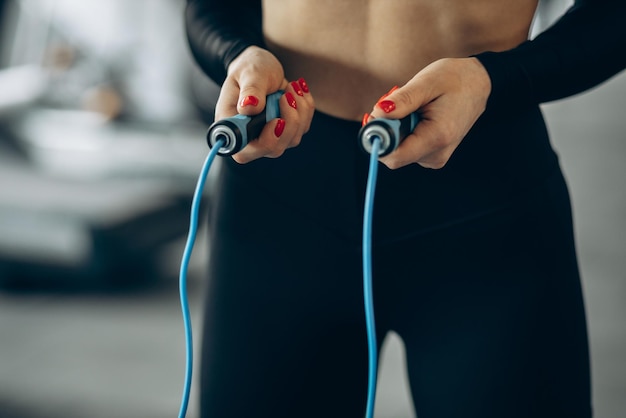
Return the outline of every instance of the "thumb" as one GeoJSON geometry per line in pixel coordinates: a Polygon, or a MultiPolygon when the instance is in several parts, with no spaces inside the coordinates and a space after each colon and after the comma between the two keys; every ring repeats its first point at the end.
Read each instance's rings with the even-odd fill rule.
{"type": "Polygon", "coordinates": [[[239,92],[239,96],[237,104],[237,111],[239,114],[250,115],[255,115],[261,112],[265,108],[266,102],[266,97],[269,93],[266,88],[258,85],[243,85],[239,92]]]}
{"type": "Polygon", "coordinates": [[[400,88],[394,87],[379,99],[375,105],[370,115],[370,118],[377,118],[400,119],[414,112],[433,100],[424,93],[430,90],[426,88],[415,78],[400,88]]]}
{"type": "Polygon", "coordinates": [[[284,88],[282,84],[286,84],[286,81],[280,80],[274,80],[270,77],[264,76],[257,72],[246,72],[240,77],[239,82],[240,89],[239,92],[239,98],[237,104],[237,109],[238,113],[246,115],[254,115],[259,113],[265,108],[267,96],[278,91],[281,87],[284,88]]]}

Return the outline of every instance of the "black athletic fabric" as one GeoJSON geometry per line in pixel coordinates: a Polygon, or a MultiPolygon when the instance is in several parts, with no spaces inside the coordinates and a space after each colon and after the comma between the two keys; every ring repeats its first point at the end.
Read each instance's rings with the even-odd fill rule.
{"type": "Polygon", "coordinates": [[[542,103],[570,96],[595,86],[626,68],[626,26],[623,21],[626,17],[626,2],[611,0],[577,0],[564,16],[554,25],[531,41],[526,42],[511,50],[496,53],[488,52],[476,55],[489,72],[492,82],[492,89],[489,106],[501,106],[512,111],[527,104],[542,103]]]}
{"type": "Polygon", "coordinates": [[[221,85],[226,77],[228,64],[249,45],[265,46],[262,31],[262,9],[260,0],[239,0],[235,1],[227,0],[223,1],[215,0],[187,0],[187,5],[185,18],[188,38],[191,51],[199,66],[217,83],[221,85]]]}
{"type": "MultiPolygon", "coordinates": [[[[452,163],[437,171],[414,166],[392,171],[381,166],[374,215],[374,296],[379,344],[390,329],[396,331],[406,344],[408,373],[417,414],[420,418],[591,417],[591,408],[585,316],[575,253],[568,194],[555,157],[549,147],[538,110],[509,121],[480,121],[452,163]],[[504,155],[534,155],[512,165],[525,164],[524,175],[503,163],[491,168],[490,154],[482,154],[483,144],[500,143],[504,155]]],[[[362,293],[361,224],[368,158],[358,148],[356,137],[360,124],[316,113],[311,129],[299,147],[287,151],[280,159],[262,159],[242,166],[225,158],[211,230],[208,293],[204,323],[200,398],[202,417],[320,417],[363,418],[367,383],[367,347],[362,293]]]]}

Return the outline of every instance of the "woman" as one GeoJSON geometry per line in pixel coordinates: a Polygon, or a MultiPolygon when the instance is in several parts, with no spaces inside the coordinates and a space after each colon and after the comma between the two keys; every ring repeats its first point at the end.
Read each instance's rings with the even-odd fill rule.
{"type": "Polygon", "coordinates": [[[399,118],[419,110],[423,120],[395,152],[381,159],[375,207],[373,264],[378,345],[391,329],[404,339],[411,390],[418,417],[591,417],[591,404],[587,336],[567,189],[538,107],[540,103],[575,94],[600,83],[626,67],[624,6],[608,1],[580,0],[551,28],[532,41],[526,41],[538,0],[475,1],[375,0],[316,1],[290,0],[240,1],[188,0],[187,25],[191,49],[200,67],[222,87],[216,109],[216,120],[238,113],[253,115],[263,110],[266,95],[284,89],[280,102],[281,117],[268,123],[259,138],[224,163],[211,238],[210,279],[203,346],[201,416],[236,417],[362,417],[364,412],[367,381],[367,350],[361,293],[360,236],[368,156],[359,150],[356,138],[362,121],[380,117],[399,118]]]}

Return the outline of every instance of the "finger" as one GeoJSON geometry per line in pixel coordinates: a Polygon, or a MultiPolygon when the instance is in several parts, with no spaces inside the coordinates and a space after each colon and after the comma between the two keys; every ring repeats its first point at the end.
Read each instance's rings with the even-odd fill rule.
{"type": "Polygon", "coordinates": [[[302,78],[288,83],[285,80],[284,94],[279,98],[280,120],[270,121],[257,138],[249,143],[245,148],[233,157],[237,162],[244,163],[263,157],[275,158],[282,155],[286,149],[299,145],[302,136],[309,130],[314,111],[314,101],[307,84],[302,78]]]}
{"type": "Polygon", "coordinates": [[[238,112],[237,105],[239,94],[239,85],[231,79],[227,79],[222,86],[215,108],[215,120],[219,120],[236,115],[238,112]]]}
{"type": "Polygon", "coordinates": [[[279,101],[280,114],[285,124],[279,136],[276,131],[264,130],[259,138],[259,144],[261,148],[265,150],[264,156],[275,158],[281,156],[287,148],[290,148],[298,145],[304,132],[304,126],[303,119],[306,115],[307,110],[306,101],[293,90],[293,86],[288,85],[285,90],[279,101]]]}
{"type": "Polygon", "coordinates": [[[244,164],[262,157],[272,156],[273,155],[277,156],[284,152],[285,146],[280,144],[280,138],[283,136],[286,126],[285,120],[281,118],[277,118],[267,123],[258,139],[251,142],[239,152],[232,156],[233,160],[241,164],[244,164]]]}
{"type": "Polygon", "coordinates": [[[431,83],[427,82],[427,78],[418,74],[402,87],[394,87],[387,93],[380,98],[374,106],[367,120],[374,118],[379,118],[400,119],[418,110],[429,103],[436,98],[432,89],[431,83]]]}
{"type": "Polygon", "coordinates": [[[315,103],[314,98],[307,83],[304,78],[300,78],[292,83],[295,93],[299,95],[303,99],[298,99],[299,104],[303,102],[303,106],[298,107],[305,112],[301,112],[301,119],[304,123],[303,128],[303,133],[305,133],[309,130],[315,110],[315,103]],[[298,93],[301,92],[302,94],[298,93]]]}
{"type": "Polygon", "coordinates": [[[259,74],[248,71],[241,74],[239,81],[239,94],[237,104],[237,113],[245,115],[255,115],[261,112],[266,107],[266,97],[278,90],[278,86],[271,86],[267,78],[260,77],[259,74]]]}
{"type": "MultiPolygon", "coordinates": [[[[291,92],[296,100],[298,115],[299,113],[299,120],[300,136],[307,132],[310,128],[315,109],[315,103],[312,95],[306,82],[302,77],[300,79],[290,82],[286,92],[291,92]]],[[[297,143],[290,145],[293,146],[297,145],[299,141],[297,143]]]]}
{"type": "Polygon", "coordinates": [[[297,146],[300,142],[301,138],[305,131],[308,121],[307,117],[309,113],[308,104],[304,98],[296,93],[292,85],[289,85],[286,89],[279,101],[280,112],[281,118],[285,120],[285,129],[280,137],[279,142],[268,156],[275,157],[282,155],[285,149],[297,146]]]}
{"type": "Polygon", "coordinates": [[[417,126],[413,133],[405,138],[394,152],[380,159],[381,162],[391,169],[396,169],[413,163],[417,163],[426,168],[438,169],[444,167],[456,147],[449,139],[449,134],[440,129],[440,125],[428,120],[423,120],[417,126]]]}
{"type": "Polygon", "coordinates": [[[298,144],[303,133],[298,112],[298,103],[291,91],[286,91],[279,100],[279,104],[281,117],[269,122],[262,131],[258,139],[251,141],[238,153],[232,157],[238,162],[245,163],[263,157],[277,158],[282,155],[287,148],[298,144]]]}

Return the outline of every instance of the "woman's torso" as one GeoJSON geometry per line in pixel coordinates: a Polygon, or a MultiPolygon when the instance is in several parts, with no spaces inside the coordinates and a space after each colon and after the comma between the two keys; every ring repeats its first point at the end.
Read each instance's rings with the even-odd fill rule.
{"type": "MultiPolygon", "coordinates": [[[[264,29],[268,48],[276,54],[284,65],[287,79],[305,77],[314,95],[318,113],[306,140],[278,159],[261,159],[247,165],[231,164],[232,171],[265,190],[269,197],[335,231],[358,242],[368,159],[358,148],[356,140],[362,114],[370,111],[379,97],[395,85],[402,85],[431,62],[444,57],[464,57],[487,50],[497,51],[512,48],[527,39],[538,0],[314,0],[264,0],[264,29]]],[[[558,160],[550,145],[545,125],[538,105],[509,111],[488,108],[461,143],[443,169],[430,170],[414,164],[395,170],[380,167],[377,185],[377,235],[381,243],[420,233],[462,223],[515,206],[539,185],[558,174],[558,160]]]]}
{"type": "Polygon", "coordinates": [[[512,48],[527,39],[538,0],[338,0],[263,0],[264,30],[268,46],[281,60],[288,79],[305,78],[311,87],[318,110],[343,119],[359,120],[364,112],[369,112],[377,99],[394,85],[402,85],[428,64],[442,57],[464,57],[487,50],[497,51],[512,48]]]}

